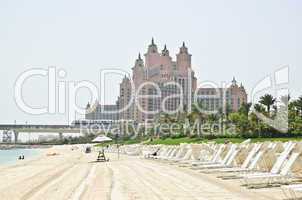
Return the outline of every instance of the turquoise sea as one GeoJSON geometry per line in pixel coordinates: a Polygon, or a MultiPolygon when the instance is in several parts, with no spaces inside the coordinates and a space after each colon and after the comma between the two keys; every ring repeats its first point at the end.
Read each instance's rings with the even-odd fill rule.
{"type": "Polygon", "coordinates": [[[3,164],[13,164],[17,162],[20,155],[24,155],[25,159],[26,160],[30,158],[33,158],[39,155],[40,151],[39,149],[11,149],[9,150],[0,150],[0,165],[3,164]]]}

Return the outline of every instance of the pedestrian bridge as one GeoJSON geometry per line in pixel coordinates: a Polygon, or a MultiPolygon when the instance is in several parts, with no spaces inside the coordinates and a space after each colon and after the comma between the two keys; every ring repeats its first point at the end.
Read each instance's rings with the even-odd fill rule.
{"type": "Polygon", "coordinates": [[[18,141],[18,137],[20,132],[35,133],[43,134],[43,133],[47,134],[48,133],[58,133],[61,139],[62,138],[64,133],[75,134],[81,133],[84,134],[93,133],[95,134],[99,132],[112,130],[115,127],[111,126],[86,126],[80,127],[82,126],[68,125],[48,125],[26,124],[0,124],[0,131],[3,131],[3,141],[7,141],[11,140],[11,135],[13,132],[14,136],[14,142],[17,143],[18,141]]]}
{"type": "Polygon", "coordinates": [[[40,132],[53,133],[51,132],[73,133],[79,133],[81,132],[81,128],[68,125],[29,125],[19,124],[15,125],[9,124],[0,124],[0,130],[13,130],[19,132],[32,132],[30,133],[40,132]]]}

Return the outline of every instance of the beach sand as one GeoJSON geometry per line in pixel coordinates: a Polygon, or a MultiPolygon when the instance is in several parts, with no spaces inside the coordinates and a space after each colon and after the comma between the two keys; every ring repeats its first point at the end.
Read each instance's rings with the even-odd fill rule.
{"type": "Polygon", "coordinates": [[[242,200],[246,199],[254,200],[283,199],[285,198],[280,188],[275,188],[255,190],[250,190],[240,186],[240,181],[223,181],[215,177],[218,175],[210,174],[202,174],[192,170],[157,161],[147,160],[135,157],[121,156],[119,160],[115,154],[109,155],[111,162],[103,163],[98,163],[94,162],[97,156],[97,153],[86,154],[79,150],[71,150],[70,146],[56,147],[43,151],[42,155],[38,158],[34,160],[21,162],[14,166],[4,167],[0,167],[0,200],[27,200],[25,199],[45,200],[51,199],[56,200],[62,200],[69,199],[76,200],[80,199],[87,200],[189,200],[212,200],[233,199],[242,200]],[[54,156],[45,156],[50,152],[55,152],[59,154],[54,156]]]}

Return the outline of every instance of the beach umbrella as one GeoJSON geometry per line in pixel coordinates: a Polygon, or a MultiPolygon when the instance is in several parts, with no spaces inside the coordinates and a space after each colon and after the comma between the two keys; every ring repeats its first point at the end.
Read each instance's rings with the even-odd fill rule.
{"type": "Polygon", "coordinates": [[[97,136],[94,140],[91,141],[94,142],[101,143],[104,142],[108,142],[112,141],[112,139],[106,136],[102,135],[101,136],[97,136]]]}

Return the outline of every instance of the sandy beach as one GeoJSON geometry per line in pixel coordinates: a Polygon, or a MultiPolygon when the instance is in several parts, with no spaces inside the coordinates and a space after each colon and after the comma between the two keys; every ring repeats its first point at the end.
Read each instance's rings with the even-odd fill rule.
{"type": "Polygon", "coordinates": [[[31,161],[24,161],[8,167],[0,167],[0,200],[50,199],[97,200],[172,200],[211,200],[234,199],[240,200],[247,199],[267,200],[270,199],[283,199],[285,198],[280,188],[276,188],[252,190],[240,187],[240,181],[223,181],[216,178],[217,174],[203,174],[193,170],[162,162],[147,160],[136,157],[121,156],[119,161],[116,154],[109,154],[110,162],[104,163],[98,163],[94,162],[97,156],[97,153],[86,154],[79,150],[71,150],[70,146],[56,147],[50,149],[44,150],[40,157],[31,161]],[[54,156],[45,156],[50,152],[55,152],[59,154],[54,156]]]}

